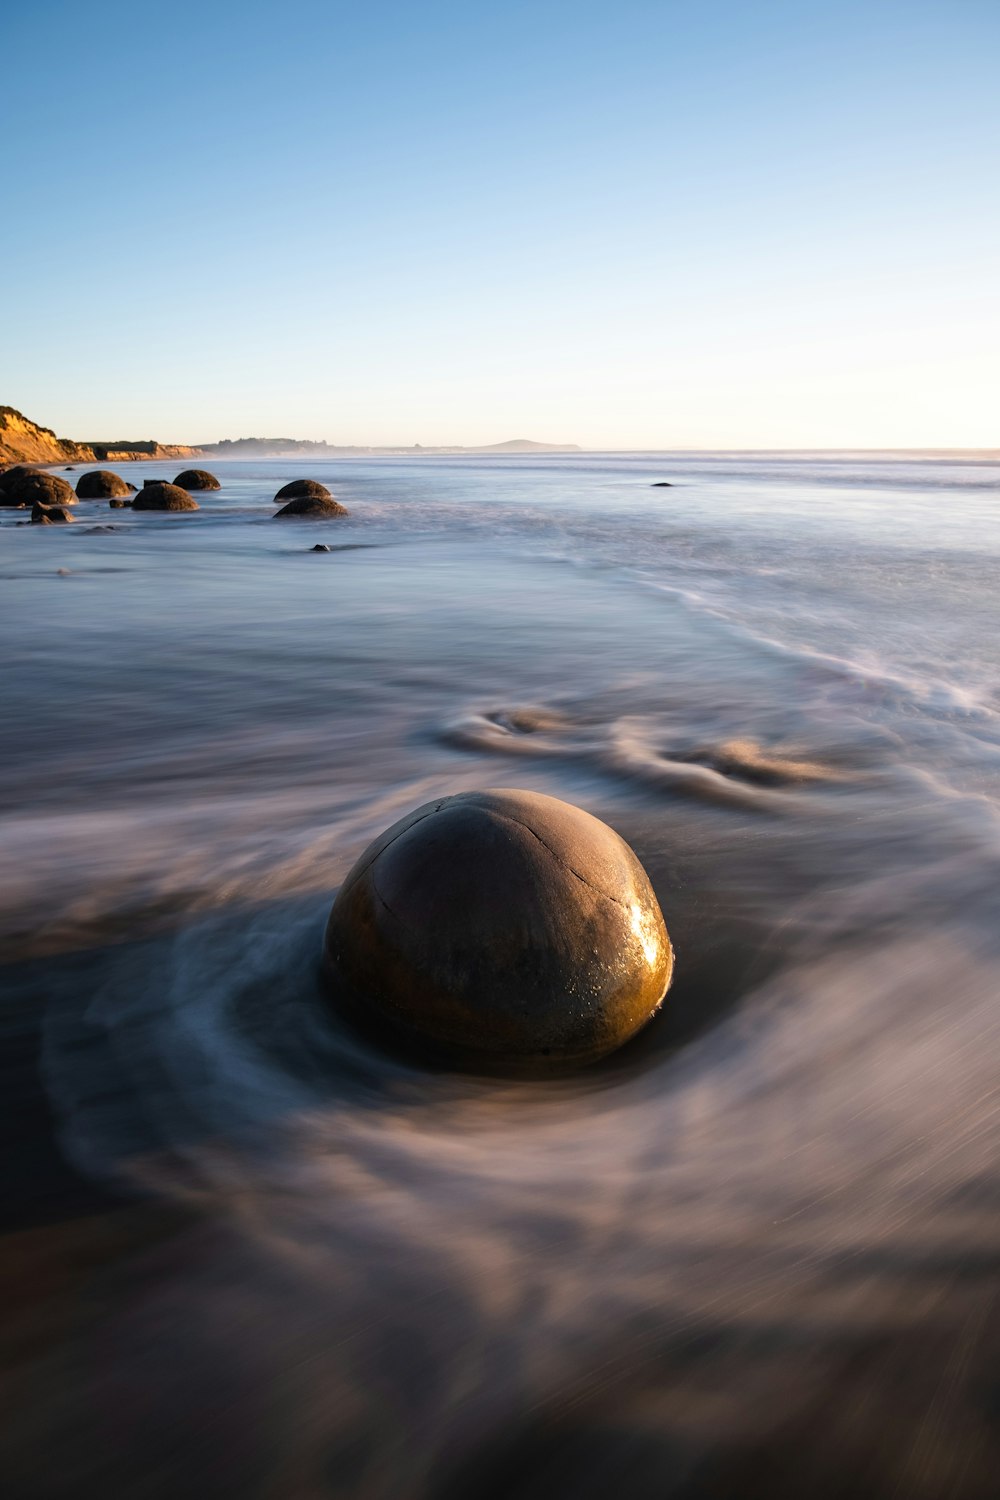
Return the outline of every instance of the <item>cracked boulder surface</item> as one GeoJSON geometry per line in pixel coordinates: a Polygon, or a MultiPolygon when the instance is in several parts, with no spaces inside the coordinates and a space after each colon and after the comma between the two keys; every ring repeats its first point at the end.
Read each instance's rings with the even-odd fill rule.
{"type": "Polygon", "coordinates": [[[333,1001],[364,1030],[432,1060],[481,1072],[559,1073],[598,1060],[627,1042],[656,1013],[670,983],[673,955],[663,918],[647,875],[630,847],[605,823],[559,799],[526,790],[494,789],[445,797],[418,808],[388,829],[361,855],[336,896],[324,939],[324,970],[333,1001]]]}

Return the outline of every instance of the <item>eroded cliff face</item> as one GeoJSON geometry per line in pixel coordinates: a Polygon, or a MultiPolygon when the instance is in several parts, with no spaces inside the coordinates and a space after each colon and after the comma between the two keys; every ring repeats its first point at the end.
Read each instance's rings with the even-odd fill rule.
{"type": "Polygon", "coordinates": [[[47,465],[62,462],[92,461],[95,456],[92,447],[58,438],[52,430],[38,425],[13,408],[0,405],[0,467],[20,463],[47,465]]]}
{"type": "Polygon", "coordinates": [[[120,462],[197,456],[201,450],[190,446],[160,444],[154,440],[132,441],[123,439],[101,442],[81,443],[57,437],[53,430],[38,425],[12,407],[0,405],[0,469],[18,463],[27,463],[43,466],[64,463],[89,462],[120,462]]]}

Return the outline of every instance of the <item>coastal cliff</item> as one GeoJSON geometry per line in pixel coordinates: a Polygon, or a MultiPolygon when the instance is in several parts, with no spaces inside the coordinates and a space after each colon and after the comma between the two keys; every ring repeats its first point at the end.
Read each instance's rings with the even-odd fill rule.
{"type": "Polygon", "coordinates": [[[54,431],[36,424],[12,407],[0,405],[0,467],[20,463],[47,465],[62,461],[85,462],[94,459],[94,452],[89,446],[57,437],[54,431]]]}
{"type": "Polygon", "coordinates": [[[65,463],[103,461],[125,462],[133,460],[190,457],[198,454],[199,449],[182,445],[163,445],[153,440],[120,440],[78,442],[57,437],[54,431],[32,421],[11,406],[0,406],[0,468],[20,463],[44,466],[65,463]]]}

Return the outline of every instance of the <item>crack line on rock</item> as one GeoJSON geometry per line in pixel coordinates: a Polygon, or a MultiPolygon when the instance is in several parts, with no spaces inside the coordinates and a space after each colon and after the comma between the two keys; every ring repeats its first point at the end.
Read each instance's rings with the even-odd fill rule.
{"type": "Polygon", "coordinates": [[[629,912],[629,908],[616,897],[596,886],[565,860],[528,824],[508,813],[498,813],[498,816],[523,828],[533,836],[547,851],[559,865],[573,875],[596,894],[600,895],[618,905],[624,911],[629,912]]]}

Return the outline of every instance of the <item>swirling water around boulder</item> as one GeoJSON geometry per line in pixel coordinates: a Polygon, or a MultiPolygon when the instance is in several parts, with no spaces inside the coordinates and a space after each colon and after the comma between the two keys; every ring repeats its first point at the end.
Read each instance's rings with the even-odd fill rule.
{"type": "Polygon", "coordinates": [[[262,1493],[385,1496],[632,1495],[807,1493],[991,1494],[996,1457],[997,1035],[1000,696],[993,613],[996,473],[972,465],[670,461],[674,488],[657,492],[663,459],[343,463],[325,477],[352,512],[340,525],[360,547],[319,559],[270,520],[275,471],[227,465],[224,489],[190,529],[123,512],[115,536],[7,532],[3,609],[37,623],[10,655],[0,859],[9,1025],[10,1194],[23,1272],[9,1339],[19,1361],[3,1456],[55,1494],[69,1448],[78,1493],[262,1493]],[[360,850],[410,808],[464,789],[507,783],[569,799],[619,829],[646,867],[680,956],[668,1005],[627,1049],[594,1070],[559,1080],[499,1080],[415,1066],[337,1023],[320,982],[320,935],[335,892],[360,850]]]}

